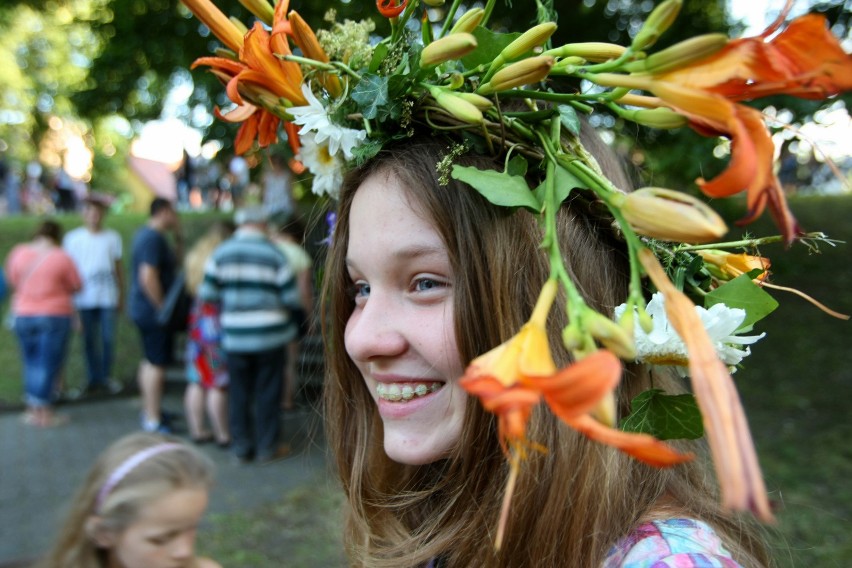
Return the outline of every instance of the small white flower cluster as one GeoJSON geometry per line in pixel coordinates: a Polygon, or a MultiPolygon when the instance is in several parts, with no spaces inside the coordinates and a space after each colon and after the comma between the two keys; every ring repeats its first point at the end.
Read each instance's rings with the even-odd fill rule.
{"type": "Polygon", "coordinates": [[[353,157],[353,150],[367,138],[366,131],[341,127],[333,122],[322,102],[315,96],[308,84],[302,84],[302,91],[309,105],[289,108],[288,113],[294,117],[293,123],[303,126],[299,131],[301,149],[296,158],[300,160],[314,176],[312,191],[318,195],[328,195],[333,198],[338,199],[346,161],[353,157]]]}
{"type": "MultiPolygon", "coordinates": [[[[663,295],[657,291],[647,305],[646,310],[653,323],[653,328],[649,334],[640,327],[637,316],[634,330],[637,360],[651,364],[674,365],[682,377],[688,375],[688,356],[686,345],[677,333],[666,315],[663,295]]],[[[734,308],[718,303],[707,309],[699,306],[695,307],[721,361],[733,372],[742,359],[750,354],[750,350],[747,346],[763,338],[765,334],[749,336],[737,336],[736,331],[741,325],[746,316],[745,310],[734,308]]],[[[615,308],[615,318],[620,319],[626,308],[626,303],[615,308]]]]}

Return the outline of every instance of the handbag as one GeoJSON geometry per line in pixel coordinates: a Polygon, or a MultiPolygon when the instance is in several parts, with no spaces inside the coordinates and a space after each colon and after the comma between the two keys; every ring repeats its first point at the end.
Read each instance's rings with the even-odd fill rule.
{"type": "Polygon", "coordinates": [[[186,280],[184,271],[180,271],[171,285],[166,294],[163,304],[157,313],[157,323],[161,326],[176,332],[185,332],[188,327],[188,323],[192,302],[192,298],[186,288],[186,280]]]}

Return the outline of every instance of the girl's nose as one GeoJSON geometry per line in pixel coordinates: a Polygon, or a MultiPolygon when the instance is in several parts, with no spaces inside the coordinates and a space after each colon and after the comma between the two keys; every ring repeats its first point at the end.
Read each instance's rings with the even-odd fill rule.
{"type": "Polygon", "coordinates": [[[390,357],[398,355],[405,351],[407,345],[399,307],[389,298],[385,298],[374,289],[365,304],[353,312],[347,323],[345,333],[345,343],[346,351],[353,360],[359,362],[364,362],[383,357],[390,357]]]}
{"type": "Polygon", "coordinates": [[[174,559],[178,559],[180,560],[192,558],[194,555],[194,549],[196,538],[196,530],[187,531],[177,537],[171,550],[171,555],[174,559]]]}

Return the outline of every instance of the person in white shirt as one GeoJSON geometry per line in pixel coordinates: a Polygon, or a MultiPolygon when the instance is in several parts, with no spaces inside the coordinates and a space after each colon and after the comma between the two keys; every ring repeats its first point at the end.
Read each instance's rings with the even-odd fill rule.
{"type": "Polygon", "coordinates": [[[103,219],[108,207],[105,199],[90,195],[85,200],[83,215],[84,225],[69,232],[63,240],[63,247],[74,261],[83,281],[83,288],[75,297],[75,305],[79,315],[83,333],[88,376],[85,392],[89,394],[100,392],[117,392],[122,389],[122,384],[111,379],[117,316],[123,305],[122,241],[117,231],[103,228],[103,219]]]}

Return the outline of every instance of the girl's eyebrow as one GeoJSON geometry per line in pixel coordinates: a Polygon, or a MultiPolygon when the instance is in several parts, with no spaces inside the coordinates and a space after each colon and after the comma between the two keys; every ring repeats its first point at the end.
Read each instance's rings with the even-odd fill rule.
{"type": "MultiPolygon", "coordinates": [[[[396,260],[409,260],[423,257],[434,256],[446,256],[446,249],[440,245],[425,245],[415,244],[397,249],[391,251],[391,256],[396,260]]],[[[347,256],[345,260],[345,265],[350,268],[357,264],[357,263],[347,256]]]]}

